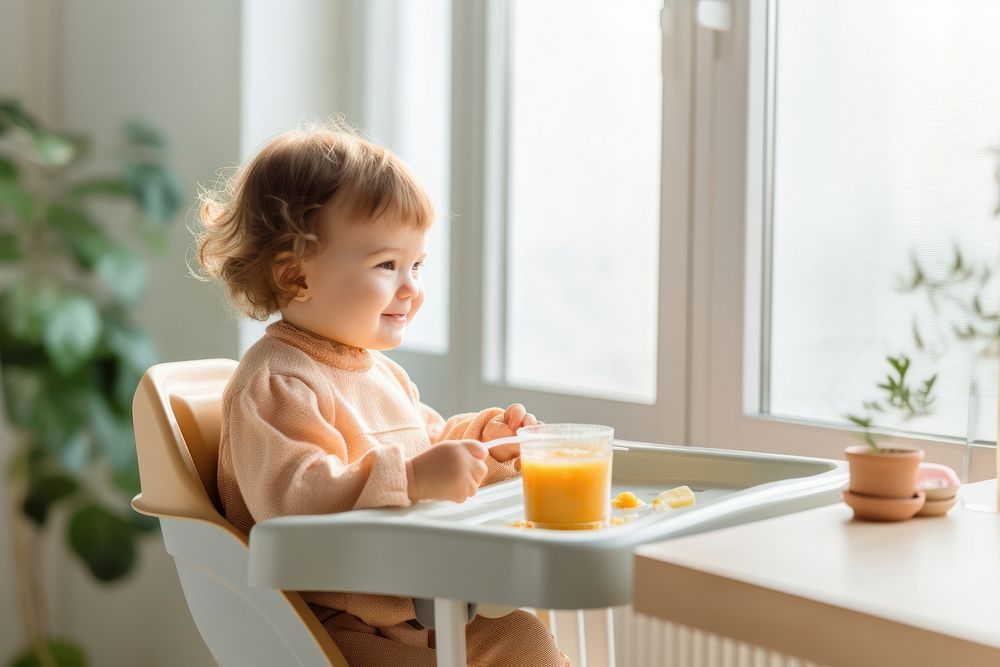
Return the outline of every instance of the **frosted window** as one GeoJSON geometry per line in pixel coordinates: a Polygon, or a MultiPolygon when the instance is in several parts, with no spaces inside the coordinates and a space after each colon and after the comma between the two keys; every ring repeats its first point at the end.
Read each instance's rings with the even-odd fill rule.
{"type": "Polygon", "coordinates": [[[513,3],[513,18],[509,164],[509,207],[506,380],[520,385],[647,403],[655,402],[661,113],[659,1],[551,0],[513,3]]]}
{"type": "MultiPolygon", "coordinates": [[[[885,355],[909,354],[915,381],[939,372],[934,414],[904,423],[893,417],[876,417],[876,423],[940,435],[965,436],[970,361],[985,342],[964,343],[957,340],[953,329],[971,321],[996,331],[967,312],[975,289],[974,279],[940,292],[934,307],[924,291],[908,292],[899,288],[913,277],[911,258],[922,264],[929,280],[947,279],[958,248],[967,265],[996,267],[1000,225],[994,214],[998,199],[995,146],[1000,145],[1000,3],[983,0],[925,1],[903,0],[797,0],[777,3],[773,196],[772,326],[770,411],[776,415],[840,422],[846,412],[860,412],[862,401],[883,396],[876,387],[889,369],[885,355]]],[[[979,376],[983,394],[996,397],[996,371],[979,376]]],[[[995,312],[1000,301],[991,283],[982,294],[984,308],[995,312]]],[[[985,412],[995,415],[995,402],[985,412]]]]}
{"type": "Polygon", "coordinates": [[[366,125],[376,140],[389,147],[403,158],[430,192],[437,215],[428,243],[428,259],[422,271],[426,297],[422,310],[407,329],[402,349],[444,354],[448,348],[450,197],[451,69],[451,18],[452,4],[450,0],[376,0],[366,6],[372,18],[367,47],[372,66],[365,82],[368,109],[366,125]]]}

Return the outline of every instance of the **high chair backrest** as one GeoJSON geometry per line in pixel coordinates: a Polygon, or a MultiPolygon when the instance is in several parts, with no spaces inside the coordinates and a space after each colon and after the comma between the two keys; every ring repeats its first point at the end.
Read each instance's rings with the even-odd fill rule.
{"type": "Polygon", "coordinates": [[[222,528],[234,530],[222,517],[216,481],[218,448],[221,426],[221,400],[223,391],[237,365],[235,361],[223,359],[161,364],[150,368],[141,380],[135,396],[133,408],[142,493],[132,502],[136,509],[150,514],[194,518],[220,523],[222,528]]]}
{"type": "Polygon", "coordinates": [[[223,391],[238,363],[227,358],[160,364],[149,369],[141,380],[132,403],[141,490],[131,503],[136,512],[159,517],[166,550],[173,556],[190,611],[209,650],[220,665],[257,666],[287,664],[346,667],[345,659],[303,599],[296,593],[252,588],[247,584],[248,540],[224,518],[217,490],[216,475],[222,416],[221,403],[223,391]]]}

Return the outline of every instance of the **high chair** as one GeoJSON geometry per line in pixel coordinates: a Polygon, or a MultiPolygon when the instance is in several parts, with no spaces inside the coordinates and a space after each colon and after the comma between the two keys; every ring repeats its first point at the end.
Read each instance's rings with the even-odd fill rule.
{"type": "MultiPolygon", "coordinates": [[[[559,644],[581,664],[591,660],[589,616],[611,617],[606,608],[631,603],[633,551],[637,546],[837,502],[848,476],[845,462],[789,456],[616,441],[612,490],[631,489],[650,498],[676,480],[698,480],[698,492],[707,502],[673,512],[651,513],[641,520],[606,531],[587,531],[587,535],[564,535],[562,531],[497,530],[483,516],[514,517],[522,514],[519,482],[513,480],[490,486],[465,503],[431,502],[403,510],[371,509],[332,515],[277,517],[254,527],[255,562],[251,562],[249,541],[222,517],[216,482],[222,394],[238,363],[219,359],[159,364],[145,372],[132,405],[142,492],[131,501],[135,511],[159,518],[166,548],[173,558],[195,624],[220,666],[347,666],[347,661],[299,594],[289,590],[355,590],[435,599],[438,664],[465,665],[462,626],[471,612],[463,600],[487,600],[495,604],[477,607],[479,615],[498,616],[518,607],[570,610],[540,617],[559,625],[559,614],[573,614],[577,632],[559,632],[559,644]],[[392,552],[408,549],[423,556],[409,559],[406,573],[395,559],[368,559],[369,553],[383,553],[387,544],[392,552]],[[345,535],[359,537],[354,550],[337,549],[345,535]],[[482,578],[480,571],[506,574],[482,578]]],[[[614,664],[613,623],[602,623],[608,640],[598,653],[608,653],[605,664],[614,664]]]]}
{"type": "Polygon", "coordinates": [[[139,384],[133,402],[133,417],[142,492],[131,501],[135,511],[158,518],[167,552],[174,558],[183,590],[197,628],[217,663],[224,666],[268,667],[290,665],[347,667],[346,660],[301,596],[294,592],[249,587],[247,582],[248,540],[222,517],[216,482],[218,449],[220,437],[222,392],[238,363],[224,358],[160,364],[149,369],[139,384]]]}

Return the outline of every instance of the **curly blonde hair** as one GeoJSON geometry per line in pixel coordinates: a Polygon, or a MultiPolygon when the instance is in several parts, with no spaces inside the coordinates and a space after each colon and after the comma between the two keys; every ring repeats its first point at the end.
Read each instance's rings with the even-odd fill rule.
{"type": "Polygon", "coordinates": [[[319,253],[326,243],[318,211],[331,205],[335,220],[358,224],[385,217],[422,230],[431,226],[435,215],[429,195],[402,160],[392,152],[368,141],[341,123],[329,122],[283,133],[269,141],[250,160],[216,188],[201,190],[199,213],[202,230],[196,233],[196,254],[206,278],[221,281],[232,303],[245,314],[261,321],[279,310],[295,295],[299,279],[296,261],[319,253]]]}

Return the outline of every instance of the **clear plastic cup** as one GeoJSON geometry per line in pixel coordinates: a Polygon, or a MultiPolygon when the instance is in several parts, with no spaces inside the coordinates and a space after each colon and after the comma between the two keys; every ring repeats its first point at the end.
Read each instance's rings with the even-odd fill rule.
{"type": "Polygon", "coordinates": [[[540,424],[518,428],[524,499],[525,519],[539,528],[580,530],[600,528],[607,525],[610,517],[613,440],[614,429],[608,426],[580,424],[540,424]]]}

